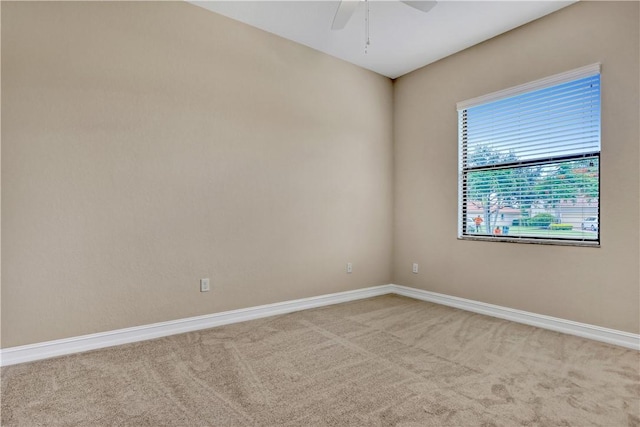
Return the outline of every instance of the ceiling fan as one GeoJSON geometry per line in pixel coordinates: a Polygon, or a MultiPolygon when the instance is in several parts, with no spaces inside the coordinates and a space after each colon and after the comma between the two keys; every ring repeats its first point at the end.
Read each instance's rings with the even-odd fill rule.
{"type": "MultiPolygon", "coordinates": [[[[339,5],[334,18],[331,29],[334,30],[339,30],[344,28],[348,22],[358,6],[363,0],[342,0],[339,5]]],[[[428,0],[406,1],[400,0],[400,2],[426,13],[432,9],[438,2],[434,0],[428,0]]]]}

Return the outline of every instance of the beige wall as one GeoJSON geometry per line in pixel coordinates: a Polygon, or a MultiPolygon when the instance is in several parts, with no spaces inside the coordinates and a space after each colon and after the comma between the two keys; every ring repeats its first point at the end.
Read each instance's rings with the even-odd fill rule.
{"type": "Polygon", "coordinates": [[[640,328],[639,173],[639,50],[639,4],[635,2],[580,2],[558,12],[395,80],[394,91],[395,192],[394,283],[577,321],[638,333],[640,328]],[[457,102],[596,62],[602,62],[601,248],[582,248],[457,240],[457,102]],[[420,275],[411,274],[411,262],[420,262],[420,275]]]}
{"type": "Polygon", "coordinates": [[[388,283],[391,279],[392,187],[392,81],[381,76],[186,3],[88,3],[2,3],[2,348],[388,283]],[[199,293],[199,278],[211,277],[213,291],[199,293]],[[344,274],[347,261],[353,262],[354,273],[344,274]]]}
{"type": "Polygon", "coordinates": [[[414,287],[638,333],[640,281],[639,274],[639,56],[638,3],[580,3],[407,75],[394,82],[317,52],[184,3],[2,3],[2,283],[1,292],[2,348],[393,282],[414,287]],[[599,61],[603,63],[602,247],[597,249],[460,241],[456,239],[457,120],[455,102],[599,61]],[[211,277],[214,290],[201,294],[197,289],[200,277],[211,277]],[[354,262],[353,275],[343,273],[346,261],[354,262]],[[411,274],[412,262],[420,262],[420,275],[411,274]]]}

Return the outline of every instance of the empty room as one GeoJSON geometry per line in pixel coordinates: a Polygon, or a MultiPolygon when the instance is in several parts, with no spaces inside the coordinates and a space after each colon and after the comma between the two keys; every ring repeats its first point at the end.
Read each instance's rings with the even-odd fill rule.
{"type": "Polygon", "coordinates": [[[596,426],[640,426],[640,3],[636,1],[342,1],[253,1],[43,2],[1,1],[1,276],[0,301],[1,425],[6,426],[596,426]]]}

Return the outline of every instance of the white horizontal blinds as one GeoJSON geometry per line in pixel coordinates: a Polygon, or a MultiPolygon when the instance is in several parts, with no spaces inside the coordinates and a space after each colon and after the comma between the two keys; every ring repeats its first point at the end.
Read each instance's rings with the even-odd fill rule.
{"type": "Polygon", "coordinates": [[[600,75],[596,75],[468,108],[463,113],[466,156],[463,160],[469,167],[518,162],[526,162],[539,159],[560,158],[573,155],[594,153],[600,151],[600,75]],[[487,158],[487,151],[494,154],[487,158]]]}
{"type": "Polygon", "coordinates": [[[572,240],[587,243],[597,243],[599,239],[599,164],[600,142],[600,65],[596,64],[545,79],[459,103],[459,236],[497,236],[512,239],[572,240]],[[583,230],[585,218],[590,218],[588,231],[583,230]],[[590,226],[595,217],[595,227],[590,226]]]}
{"type": "Polygon", "coordinates": [[[467,100],[458,102],[456,107],[458,111],[485,104],[495,101],[534,91],[535,90],[547,88],[587,77],[600,75],[601,63],[595,63],[583,67],[565,72],[513,87],[467,100]]]}
{"type": "Polygon", "coordinates": [[[493,235],[497,226],[503,234],[506,226],[509,233],[502,237],[517,238],[554,238],[587,241],[594,241],[598,239],[598,233],[581,233],[583,219],[592,216],[598,216],[599,184],[599,156],[592,156],[578,159],[551,163],[543,162],[531,165],[497,169],[473,170],[464,175],[465,190],[462,197],[462,210],[466,220],[466,230],[468,234],[493,235]],[[550,227],[551,222],[563,224],[566,230],[558,231],[550,227]],[[476,230],[474,219],[479,215],[482,219],[482,226],[476,230]]]}

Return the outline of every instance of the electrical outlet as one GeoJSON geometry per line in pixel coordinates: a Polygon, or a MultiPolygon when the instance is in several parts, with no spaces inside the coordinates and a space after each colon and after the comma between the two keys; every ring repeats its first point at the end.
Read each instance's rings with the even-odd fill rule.
{"type": "Polygon", "coordinates": [[[413,263],[412,270],[412,271],[414,274],[418,274],[419,268],[418,263],[413,263]]]}
{"type": "Polygon", "coordinates": [[[208,292],[210,289],[210,279],[208,278],[202,278],[204,279],[200,279],[200,292],[208,292]]]}
{"type": "Polygon", "coordinates": [[[346,271],[348,274],[352,273],[352,263],[347,263],[346,271]]]}

